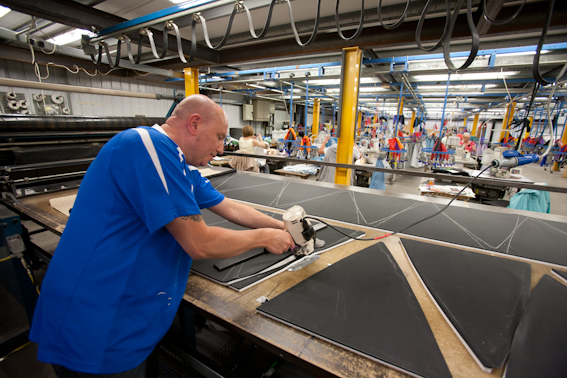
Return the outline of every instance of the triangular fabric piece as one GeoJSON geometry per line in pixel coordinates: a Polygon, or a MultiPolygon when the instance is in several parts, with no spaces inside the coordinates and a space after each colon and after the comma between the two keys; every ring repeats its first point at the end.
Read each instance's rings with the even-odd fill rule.
{"type": "Polygon", "coordinates": [[[483,367],[489,369],[502,367],[508,356],[514,333],[524,312],[531,286],[531,265],[523,262],[407,239],[403,239],[402,243],[411,261],[422,281],[455,330],[483,367]]]}
{"type": "Polygon", "coordinates": [[[527,304],[527,308],[515,334],[506,371],[506,378],[529,378],[534,377],[557,378],[567,377],[567,287],[548,275],[544,275],[533,290],[527,304]]]}
{"type": "Polygon", "coordinates": [[[451,377],[450,373],[425,316],[404,275],[384,243],[378,243],[354,254],[317,273],[257,308],[260,313],[331,342],[410,374],[422,377],[433,377],[438,378],[451,377]]]}

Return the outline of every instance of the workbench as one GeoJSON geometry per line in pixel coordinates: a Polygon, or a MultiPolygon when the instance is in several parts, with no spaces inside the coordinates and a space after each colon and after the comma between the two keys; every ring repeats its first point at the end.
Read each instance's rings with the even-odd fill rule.
{"type": "MultiPolygon", "coordinates": [[[[290,361],[313,372],[319,377],[334,376],[353,378],[358,377],[406,377],[409,376],[375,361],[257,314],[255,309],[261,304],[255,300],[263,295],[270,299],[332,264],[367,247],[376,241],[354,241],[322,254],[321,258],[300,270],[292,272],[287,271],[262,282],[244,292],[238,292],[193,274],[189,278],[184,298],[185,304],[198,313],[244,336],[257,344],[290,361]]],[[[424,313],[453,377],[501,377],[504,371],[496,370],[489,375],[481,370],[455,334],[433,302],[413,269],[400,244],[400,238],[393,236],[383,240],[407,279],[424,313]]],[[[18,205],[9,200],[2,201],[9,207],[24,214],[56,233],[61,233],[68,218],[49,206],[49,199],[72,194],[75,190],[41,194],[20,199],[18,205]]],[[[352,187],[348,190],[375,195],[431,202],[441,205],[446,204],[446,200],[373,191],[368,189],[352,187]]],[[[532,289],[544,274],[549,274],[553,264],[530,262],[532,269],[532,289]]],[[[294,182],[326,188],[346,188],[340,185],[307,181],[279,176],[270,176],[271,180],[294,182]]],[[[522,211],[494,208],[487,209],[480,205],[465,203],[452,203],[454,207],[483,209],[488,214],[500,212],[526,214],[522,211]]],[[[330,221],[331,224],[364,231],[367,237],[381,236],[383,232],[374,228],[330,221]]],[[[567,223],[567,217],[530,213],[533,217],[567,223]]],[[[282,212],[277,209],[248,204],[258,209],[282,212]]],[[[467,247],[460,248],[490,255],[490,253],[467,247]]],[[[516,259],[513,255],[502,258],[516,259]]]]}

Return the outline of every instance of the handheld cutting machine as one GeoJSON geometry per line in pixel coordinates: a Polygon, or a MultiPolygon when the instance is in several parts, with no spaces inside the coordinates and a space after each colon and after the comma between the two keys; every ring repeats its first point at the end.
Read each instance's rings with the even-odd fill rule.
{"type": "Polygon", "coordinates": [[[315,234],[315,230],[311,224],[310,220],[306,219],[306,214],[304,210],[301,206],[295,205],[284,212],[283,217],[285,228],[291,235],[297,245],[297,246],[293,251],[295,255],[302,256],[306,256],[310,254],[314,251],[315,234]]]}

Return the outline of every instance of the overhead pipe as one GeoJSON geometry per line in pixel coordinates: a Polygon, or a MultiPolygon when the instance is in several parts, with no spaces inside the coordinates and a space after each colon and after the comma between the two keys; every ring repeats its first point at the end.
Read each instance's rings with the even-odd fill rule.
{"type": "Polygon", "coordinates": [[[176,99],[176,97],[171,95],[166,95],[117,90],[98,88],[76,86],[61,84],[47,83],[5,78],[0,78],[0,85],[12,87],[30,88],[44,90],[49,90],[65,92],[85,93],[103,95],[152,99],[161,100],[159,99],[172,100],[176,99]]]}

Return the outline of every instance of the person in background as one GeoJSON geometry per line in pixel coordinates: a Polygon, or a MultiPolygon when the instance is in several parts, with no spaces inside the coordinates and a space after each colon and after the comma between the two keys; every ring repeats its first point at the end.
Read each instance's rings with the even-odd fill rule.
{"type": "Polygon", "coordinates": [[[470,152],[471,154],[476,153],[476,143],[470,140],[471,136],[472,135],[468,132],[464,132],[462,136],[462,145],[465,149],[466,150],[470,152]]]}
{"type": "Polygon", "coordinates": [[[218,154],[222,154],[229,120],[221,107],[204,95],[191,95],[179,103],[164,125],[129,129],[118,134],[106,143],[88,169],[82,182],[71,214],[43,281],[29,336],[30,341],[38,343],[38,360],[52,364],[58,377],[92,377],[103,374],[105,378],[139,378],[145,376],[145,361],[170,327],[183,297],[193,259],[228,258],[261,246],[273,254],[280,254],[294,246],[292,236],[285,231],[283,223],[248,206],[232,201],[216,190],[196,167],[205,165],[218,154]],[[205,207],[225,219],[250,229],[239,231],[206,225],[200,212],[205,207]]]}
{"type": "MultiPolygon", "coordinates": [[[[326,147],[327,142],[330,140],[331,136],[327,135],[318,150],[320,156],[325,155],[322,162],[329,162],[336,163],[337,155],[337,144],[333,144],[331,147],[326,147]]],[[[335,174],[336,168],[329,166],[323,166],[317,180],[318,181],[333,183],[335,182],[335,174]]],[[[361,158],[361,163],[364,164],[364,156],[356,144],[353,144],[353,163],[361,158]]],[[[351,185],[353,184],[354,170],[352,170],[353,176],[351,179],[351,185]]]]}
{"type": "MultiPolygon", "coordinates": [[[[263,141],[260,134],[254,135],[254,131],[251,125],[245,125],[242,130],[242,136],[239,140],[239,150],[245,153],[250,154],[255,154],[255,147],[259,147],[263,149],[267,149],[269,147],[268,144],[263,141]]],[[[270,173],[268,165],[264,161],[263,165],[259,164],[264,171],[264,173],[270,173]]]]}

